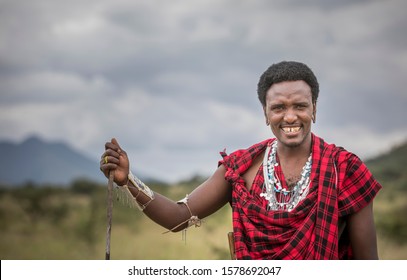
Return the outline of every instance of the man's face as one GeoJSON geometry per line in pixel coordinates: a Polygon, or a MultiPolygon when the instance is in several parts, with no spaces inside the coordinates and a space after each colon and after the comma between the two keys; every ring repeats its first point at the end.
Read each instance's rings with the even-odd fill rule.
{"type": "Polygon", "coordinates": [[[311,124],[316,112],[315,104],[312,101],[312,95],[310,86],[305,81],[287,81],[273,84],[267,92],[266,99],[266,106],[264,107],[264,111],[266,119],[269,123],[273,133],[282,145],[289,147],[297,147],[303,144],[310,143],[311,139],[311,124]]]}

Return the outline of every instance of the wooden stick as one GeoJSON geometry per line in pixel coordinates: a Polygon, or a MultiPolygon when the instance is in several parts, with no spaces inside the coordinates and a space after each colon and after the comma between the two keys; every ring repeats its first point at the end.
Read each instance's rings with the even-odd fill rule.
{"type": "Polygon", "coordinates": [[[233,232],[228,232],[227,236],[228,236],[229,249],[230,251],[231,260],[236,260],[235,248],[234,243],[234,239],[233,232]]]}
{"type": "Polygon", "coordinates": [[[106,245],[106,253],[105,258],[106,260],[110,260],[110,245],[111,233],[112,221],[113,201],[112,195],[113,191],[113,186],[114,172],[110,170],[109,175],[108,183],[107,196],[107,224],[106,245]]]}

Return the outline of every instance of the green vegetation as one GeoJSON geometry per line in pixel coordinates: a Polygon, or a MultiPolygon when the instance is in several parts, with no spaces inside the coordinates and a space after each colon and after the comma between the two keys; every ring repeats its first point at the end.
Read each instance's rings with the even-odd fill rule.
{"type": "Polygon", "coordinates": [[[382,184],[383,188],[378,195],[375,201],[375,216],[378,234],[379,234],[379,248],[384,257],[390,259],[407,259],[407,142],[394,148],[388,153],[366,162],[376,179],[382,184]]]}
{"type": "MultiPolygon", "coordinates": [[[[104,259],[106,236],[106,187],[87,180],[79,179],[66,188],[58,186],[37,186],[29,183],[13,188],[0,188],[0,259],[104,259]]],[[[183,233],[163,233],[165,229],[152,222],[136,209],[132,209],[115,199],[114,203],[111,248],[111,259],[230,259],[226,233],[232,229],[230,207],[227,205],[218,212],[205,219],[201,228],[189,228],[183,239],[183,233]]],[[[395,148],[389,153],[366,162],[376,178],[381,182],[383,188],[375,200],[375,214],[378,236],[379,255],[381,259],[407,259],[407,144],[395,148]]],[[[148,182],[153,189],[175,200],[182,198],[205,179],[198,176],[186,181],[172,185],[156,182],[148,182]]]]}
{"type": "MultiPolygon", "coordinates": [[[[106,231],[106,186],[100,185],[84,180],[79,180],[72,183],[69,188],[64,188],[48,186],[36,186],[30,183],[16,188],[0,188],[0,259],[56,259],[60,260],[71,259],[104,259],[105,253],[106,231]]],[[[217,213],[204,221],[201,228],[191,228],[185,233],[171,233],[163,234],[166,230],[148,219],[141,212],[126,205],[124,201],[119,201],[120,195],[115,194],[111,243],[111,259],[229,259],[229,254],[226,233],[231,230],[231,218],[230,209],[226,206],[217,213]]],[[[153,182],[148,184],[154,189],[167,196],[176,200],[182,198],[193,189],[203,178],[195,177],[190,182],[186,181],[178,184],[169,186],[162,183],[153,182]]]]}

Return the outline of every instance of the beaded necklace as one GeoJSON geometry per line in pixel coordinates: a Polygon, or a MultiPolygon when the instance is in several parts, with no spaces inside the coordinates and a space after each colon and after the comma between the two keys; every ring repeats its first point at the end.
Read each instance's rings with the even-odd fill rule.
{"type": "Polygon", "coordinates": [[[263,163],[264,187],[264,191],[259,195],[268,201],[268,210],[281,210],[290,212],[308,193],[310,182],[310,177],[312,162],[312,152],[310,155],[302,170],[300,179],[291,191],[283,188],[279,179],[274,169],[278,164],[276,157],[277,147],[277,140],[275,140],[272,145],[268,145],[267,149],[264,156],[263,163]]]}

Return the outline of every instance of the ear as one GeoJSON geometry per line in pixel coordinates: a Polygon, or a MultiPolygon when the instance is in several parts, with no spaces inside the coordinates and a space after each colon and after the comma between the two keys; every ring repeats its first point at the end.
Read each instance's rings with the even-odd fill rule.
{"type": "Polygon", "coordinates": [[[267,107],[263,106],[263,111],[266,123],[267,127],[268,126],[270,125],[266,112],[266,108],[267,107]]]}
{"type": "Polygon", "coordinates": [[[313,107],[312,120],[314,124],[316,121],[316,110],[317,112],[316,107],[316,101],[314,101],[313,103],[313,107]]]}

